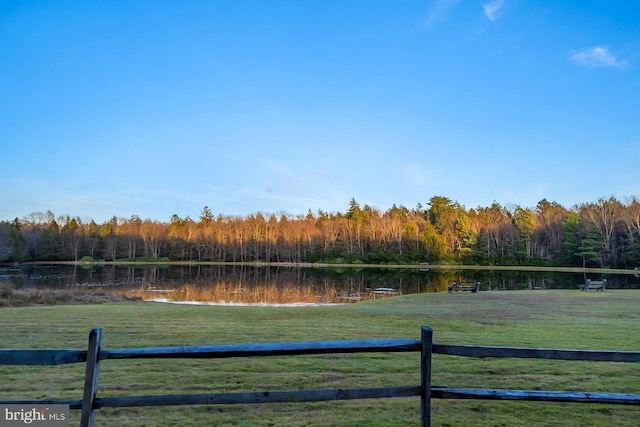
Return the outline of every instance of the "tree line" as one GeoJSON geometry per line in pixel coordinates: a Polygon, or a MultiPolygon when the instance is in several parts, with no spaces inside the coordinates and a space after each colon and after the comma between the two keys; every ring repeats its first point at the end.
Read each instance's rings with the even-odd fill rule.
{"type": "Polygon", "coordinates": [[[205,206],[197,219],[175,215],[166,223],[133,216],[129,218],[113,218],[101,224],[68,215],[56,216],[50,211],[32,213],[21,219],[0,222],[0,262],[53,261],[90,259],[114,261],[124,260],[166,259],[180,261],[270,262],[384,263],[451,262],[482,264],[528,265],[634,268],[640,259],[640,203],[635,196],[623,202],[613,197],[575,206],[569,209],[543,198],[534,208],[501,205],[495,202],[491,206],[468,209],[445,196],[433,196],[424,208],[420,203],[413,209],[395,205],[385,211],[351,200],[345,212],[311,212],[301,215],[255,213],[244,217],[215,215],[205,206]]]}

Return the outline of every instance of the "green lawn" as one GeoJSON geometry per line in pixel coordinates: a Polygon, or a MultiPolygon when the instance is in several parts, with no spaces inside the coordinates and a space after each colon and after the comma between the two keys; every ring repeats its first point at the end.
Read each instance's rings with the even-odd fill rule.
{"type": "MultiPolygon", "coordinates": [[[[191,306],[138,302],[5,308],[0,309],[0,348],[85,348],[91,327],[104,327],[104,348],[142,347],[288,341],[391,338],[419,338],[422,324],[433,327],[435,341],[444,344],[472,344],[587,349],[640,350],[640,290],[593,292],[552,290],[489,292],[474,294],[417,294],[342,306],[312,307],[233,307],[191,306]]],[[[101,365],[99,396],[281,390],[310,388],[367,387],[419,384],[419,355],[415,353],[306,356],[215,360],[152,360],[106,361],[101,365]]],[[[399,398],[340,402],[284,404],[102,409],[97,412],[96,425],[133,426],[247,425],[252,426],[356,426],[419,425],[419,398],[399,398]]],[[[432,384],[439,386],[609,392],[640,394],[640,373],[637,364],[500,359],[478,360],[434,355],[432,384]]],[[[489,401],[433,400],[432,405],[432,426],[638,426],[640,407],[608,405],[489,401]]],[[[81,399],[84,364],[53,367],[0,367],[0,399],[81,399]]],[[[75,426],[80,412],[72,411],[75,426]]]]}

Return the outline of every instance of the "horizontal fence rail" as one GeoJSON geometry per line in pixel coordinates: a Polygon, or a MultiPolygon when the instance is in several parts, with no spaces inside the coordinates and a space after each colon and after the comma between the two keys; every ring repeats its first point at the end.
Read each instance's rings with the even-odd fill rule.
{"type": "Polygon", "coordinates": [[[149,406],[182,405],[215,404],[280,403],[309,402],[379,398],[421,396],[421,390],[419,386],[398,386],[398,387],[313,390],[283,391],[259,392],[224,393],[204,394],[175,395],[133,396],[100,398],[96,399],[95,405],[96,409],[103,407],[126,407],[149,406]]]}
{"type": "Polygon", "coordinates": [[[432,397],[447,399],[505,400],[518,400],[537,401],[560,402],[587,403],[613,404],[634,405],[640,405],[640,395],[608,393],[580,392],[560,392],[529,390],[508,390],[500,389],[496,390],[482,389],[454,389],[442,387],[431,387],[432,397]]]}
{"type": "Polygon", "coordinates": [[[423,326],[420,340],[407,339],[354,340],[201,346],[187,346],[148,348],[102,349],[103,328],[96,328],[90,332],[88,350],[0,350],[0,365],[59,365],[77,363],[86,363],[85,385],[82,400],[1,400],[0,404],[64,404],[75,410],[82,410],[80,426],[92,426],[95,411],[101,408],[217,404],[247,404],[327,401],[420,396],[421,426],[430,426],[430,403],[432,398],[447,399],[511,400],[640,405],[640,395],[573,391],[558,391],[450,388],[431,385],[432,354],[477,358],[525,358],[574,361],[623,362],[640,362],[640,351],[608,351],[482,346],[448,345],[433,343],[431,327],[423,326]],[[382,352],[421,352],[420,384],[389,387],[222,393],[135,396],[97,396],[100,363],[107,360],[138,359],[213,358],[259,357],[346,353],[377,353],[382,352]]]}
{"type": "Polygon", "coordinates": [[[421,350],[422,344],[421,340],[399,339],[391,339],[387,340],[360,340],[276,343],[203,346],[167,347],[161,348],[136,348],[100,351],[100,360],[109,359],[171,358],[221,358],[301,355],[320,354],[392,352],[415,352],[421,350]]]}
{"type": "Polygon", "coordinates": [[[87,351],[79,350],[0,350],[0,365],[43,365],[50,366],[86,362],[87,355],[87,351]]]}
{"type": "Polygon", "coordinates": [[[603,351],[585,350],[568,350],[537,348],[503,347],[483,346],[443,345],[434,343],[432,347],[432,352],[438,354],[479,358],[530,358],[556,360],[585,361],[618,362],[640,362],[640,352],[603,351]]]}

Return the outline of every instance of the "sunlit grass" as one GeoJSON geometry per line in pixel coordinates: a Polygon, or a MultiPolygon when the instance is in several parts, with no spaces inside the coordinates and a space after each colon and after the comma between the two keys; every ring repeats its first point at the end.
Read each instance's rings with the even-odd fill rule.
{"type": "MultiPolygon", "coordinates": [[[[434,341],[445,344],[470,344],[592,349],[639,350],[640,322],[640,290],[593,293],[574,291],[527,291],[483,292],[476,294],[417,294],[347,305],[308,307],[251,307],[191,306],[138,302],[92,305],[6,308],[0,309],[0,348],[85,348],[91,327],[105,327],[104,349],[261,342],[385,338],[419,338],[422,324],[434,328],[434,341]]],[[[419,383],[419,362],[417,353],[380,354],[333,355],[212,360],[152,360],[106,361],[101,365],[99,396],[281,390],[293,390],[305,388],[370,387],[419,383]]],[[[419,398],[401,398],[342,402],[286,404],[101,409],[97,412],[96,425],[141,426],[253,425],[296,426],[362,426],[419,425],[419,398]]],[[[471,359],[434,355],[433,380],[434,386],[615,392],[640,394],[640,375],[637,364],[500,359],[471,359]]],[[[432,425],[437,426],[604,426],[637,426],[640,408],[608,405],[483,401],[433,400],[432,425]]],[[[33,398],[81,398],[84,365],[57,367],[0,367],[0,399],[33,398]]],[[[79,412],[71,411],[75,421],[79,412]]]]}

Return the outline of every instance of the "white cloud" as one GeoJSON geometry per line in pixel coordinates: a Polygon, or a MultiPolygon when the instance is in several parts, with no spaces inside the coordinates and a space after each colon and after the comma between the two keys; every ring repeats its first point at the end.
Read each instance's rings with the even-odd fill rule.
{"type": "Polygon", "coordinates": [[[412,184],[419,186],[425,186],[429,184],[431,180],[430,179],[427,172],[419,165],[408,165],[406,168],[406,176],[412,184]]]}
{"type": "Polygon", "coordinates": [[[436,0],[424,24],[425,27],[430,27],[440,20],[443,20],[448,12],[459,0],[436,0]]]}
{"type": "Polygon", "coordinates": [[[507,196],[512,197],[517,195],[516,193],[506,190],[497,189],[493,191],[497,192],[496,193],[507,196]]]}
{"type": "Polygon", "coordinates": [[[595,47],[572,51],[568,52],[568,59],[576,65],[592,68],[607,67],[623,67],[627,65],[627,61],[623,60],[618,60],[615,55],[609,52],[608,47],[597,46],[595,47]]]}
{"type": "Polygon", "coordinates": [[[321,169],[309,172],[305,170],[305,174],[282,163],[276,162],[269,162],[264,165],[266,175],[261,186],[266,192],[280,192],[284,191],[295,192],[306,191],[313,187],[322,184],[323,180],[327,174],[326,170],[321,169]]]}
{"type": "Polygon", "coordinates": [[[495,0],[489,3],[483,3],[482,5],[485,15],[489,20],[494,21],[498,18],[498,14],[499,10],[503,7],[505,0],[495,0]]]}

